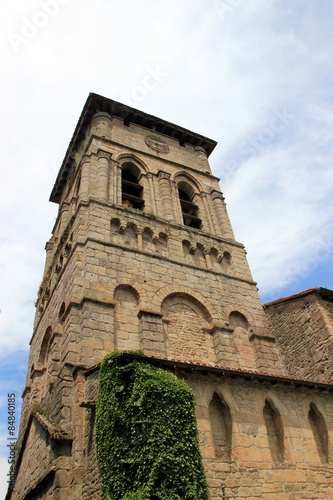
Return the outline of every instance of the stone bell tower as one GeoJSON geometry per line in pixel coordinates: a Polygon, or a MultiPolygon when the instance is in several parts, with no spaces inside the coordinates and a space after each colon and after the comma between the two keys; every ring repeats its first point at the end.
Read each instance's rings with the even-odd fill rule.
{"type": "MultiPolygon", "coordinates": [[[[178,126],[95,94],[90,94],[78,122],[50,197],[51,202],[59,204],[58,216],[50,239],[46,246],[46,262],[44,276],[38,294],[26,386],[24,391],[15,489],[7,495],[13,499],[78,499],[99,498],[98,475],[91,465],[93,396],[87,389],[87,379],[106,354],[114,350],[142,350],[147,357],[188,366],[223,367],[231,373],[239,370],[281,376],[284,372],[246,258],[244,246],[235,240],[217,178],[211,172],[207,159],[216,145],[214,141],[178,126]]],[[[211,448],[208,440],[202,447],[211,448]]],[[[214,491],[211,498],[220,498],[214,491]]]]}

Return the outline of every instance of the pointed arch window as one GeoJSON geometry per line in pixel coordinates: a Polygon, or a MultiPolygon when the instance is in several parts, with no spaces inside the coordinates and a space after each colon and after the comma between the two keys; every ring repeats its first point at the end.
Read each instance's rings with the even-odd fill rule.
{"type": "Polygon", "coordinates": [[[230,461],[231,457],[232,443],[232,423],[230,410],[228,406],[220,397],[217,393],[214,393],[211,401],[209,405],[209,412],[211,424],[215,453],[216,458],[225,461],[230,461]]]}
{"type": "Polygon", "coordinates": [[[270,401],[266,399],[264,408],[263,412],[270,449],[273,462],[284,462],[284,430],[282,420],[280,414],[270,401]]]}
{"type": "Polygon", "coordinates": [[[308,416],[309,420],[316,446],[320,459],[322,463],[329,463],[328,437],[328,433],[325,421],[322,415],[318,410],[315,404],[311,402],[308,416]]]}
{"type": "Polygon", "coordinates": [[[179,196],[183,218],[184,225],[201,230],[202,222],[199,216],[199,209],[198,205],[193,202],[194,192],[193,188],[183,182],[178,185],[179,196]]]}
{"type": "Polygon", "coordinates": [[[51,345],[51,343],[52,331],[50,326],[46,331],[42,342],[40,351],[39,356],[39,360],[38,360],[41,365],[43,365],[47,362],[51,345]]]}
{"type": "Polygon", "coordinates": [[[139,182],[140,177],[141,173],[138,167],[131,163],[125,163],[122,168],[122,175],[121,179],[122,191],[122,205],[137,209],[142,210],[144,206],[143,192],[143,188],[139,182]]]}

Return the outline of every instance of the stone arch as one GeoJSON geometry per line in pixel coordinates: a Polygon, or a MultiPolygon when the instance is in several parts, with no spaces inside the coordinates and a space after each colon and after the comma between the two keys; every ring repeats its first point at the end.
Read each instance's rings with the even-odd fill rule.
{"type": "Polygon", "coordinates": [[[131,162],[124,162],[121,166],[121,178],[122,206],[142,210],[144,206],[143,187],[140,181],[141,177],[141,170],[135,163],[131,162]]]}
{"type": "Polygon", "coordinates": [[[159,232],[158,237],[158,239],[155,245],[155,246],[157,253],[167,256],[168,254],[168,236],[167,234],[163,232],[159,232]]]}
{"type": "Polygon", "coordinates": [[[210,419],[215,455],[216,458],[221,461],[227,462],[231,460],[232,444],[232,421],[231,412],[229,406],[221,396],[216,392],[214,392],[208,407],[210,419]]]}
{"type": "Polygon", "coordinates": [[[114,293],[114,300],[118,300],[116,299],[123,300],[121,297],[125,297],[127,293],[134,297],[136,303],[138,306],[139,298],[140,298],[139,294],[136,289],[132,286],[127,284],[120,284],[115,288],[114,293]]]}
{"type": "Polygon", "coordinates": [[[311,402],[309,406],[308,415],[308,419],[312,432],[318,454],[320,459],[322,463],[329,463],[329,445],[328,432],[325,420],[323,416],[317,407],[315,403],[311,402]]]}
{"type": "Polygon", "coordinates": [[[182,286],[174,286],[172,285],[167,287],[162,288],[158,291],[157,291],[152,300],[152,301],[159,311],[161,310],[163,301],[169,296],[176,295],[184,295],[189,297],[196,302],[204,309],[207,314],[210,323],[220,323],[220,317],[212,305],[207,301],[203,295],[199,292],[188,287],[184,285],[182,286]]]}
{"type": "Polygon", "coordinates": [[[188,240],[186,239],[182,241],[182,246],[183,252],[185,256],[185,257],[191,254],[192,256],[194,252],[194,249],[193,244],[188,240]]]}
{"type": "Polygon", "coordinates": [[[155,246],[153,241],[154,239],[154,232],[152,228],[148,226],[145,226],[142,232],[142,240],[143,250],[153,252],[155,251],[155,246]]]}
{"type": "Polygon", "coordinates": [[[284,427],[280,411],[279,411],[274,403],[270,397],[265,398],[265,403],[263,407],[263,413],[269,445],[271,455],[273,462],[284,462],[285,444],[284,431],[284,427]]]}
{"type": "Polygon", "coordinates": [[[202,225],[202,218],[201,209],[202,201],[200,195],[201,190],[196,180],[194,179],[186,173],[179,174],[178,172],[174,179],[178,189],[178,194],[182,215],[184,225],[190,227],[197,229],[201,229],[202,225]]]}
{"type": "Polygon", "coordinates": [[[138,229],[135,223],[131,222],[128,222],[125,228],[120,227],[120,232],[122,236],[123,244],[129,247],[133,248],[137,248],[137,235],[138,229]]]}
{"type": "Polygon", "coordinates": [[[138,167],[139,169],[145,173],[149,173],[149,169],[145,162],[134,154],[124,153],[123,153],[114,159],[119,163],[120,167],[121,166],[125,163],[132,163],[138,167]]]}
{"type": "Polygon", "coordinates": [[[122,350],[136,350],[140,349],[139,330],[138,309],[140,298],[139,294],[135,288],[127,284],[119,284],[114,290],[113,299],[115,303],[114,314],[114,339],[115,349],[122,350]]]}
{"type": "Polygon", "coordinates": [[[195,192],[199,194],[203,191],[203,188],[201,184],[194,176],[189,173],[185,171],[178,171],[173,175],[171,176],[171,180],[175,181],[177,185],[182,182],[185,183],[190,184],[193,190],[193,194],[195,192]]]}
{"type": "Polygon", "coordinates": [[[208,391],[205,385],[203,389],[203,394],[201,397],[202,404],[207,407],[213,397],[214,393],[218,394],[221,400],[225,401],[230,410],[232,418],[234,412],[239,410],[237,403],[229,387],[223,384],[217,384],[210,387],[208,391]]]}
{"type": "Polygon", "coordinates": [[[232,311],[229,315],[229,324],[234,327],[240,327],[246,330],[250,329],[249,328],[249,324],[247,318],[243,314],[238,311],[232,311]]]}
{"type": "Polygon", "coordinates": [[[256,369],[256,356],[255,347],[251,341],[249,333],[250,331],[250,322],[247,314],[243,314],[246,311],[240,312],[240,308],[235,308],[229,312],[227,323],[233,328],[233,340],[237,353],[239,364],[242,369],[251,370],[256,369]]]}
{"type": "Polygon", "coordinates": [[[113,297],[117,288],[126,288],[132,291],[133,294],[137,297],[138,301],[138,308],[144,308],[147,300],[146,291],[144,287],[139,283],[133,279],[129,279],[125,281],[125,280],[119,277],[114,279],[113,283],[114,287],[111,293],[113,297]]]}
{"type": "Polygon", "coordinates": [[[39,362],[41,366],[45,365],[48,359],[49,349],[52,335],[52,331],[51,327],[48,327],[44,335],[41,345],[38,362],[39,362]]]}
{"type": "Polygon", "coordinates": [[[223,309],[224,314],[225,314],[227,319],[225,320],[228,322],[231,313],[235,312],[239,313],[243,316],[244,316],[248,323],[248,331],[251,332],[254,326],[254,321],[250,313],[243,307],[239,305],[235,305],[231,304],[232,305],[226,305],[223,309]]]}
{"type": "Polygon", "coordinates": [[[179,292],[168,295],[163,301],[161,305],[161,311],[163,315],[164,325],[164,336],[166,340],[167,352],[172,359],[176,359],[187,362],[198,362],[206,364],[211,364],[215,362],[215,353],[212,338],[210,334],[210,325],[211,317],[207,309],[197,300],[191,295],[179,292]]]}

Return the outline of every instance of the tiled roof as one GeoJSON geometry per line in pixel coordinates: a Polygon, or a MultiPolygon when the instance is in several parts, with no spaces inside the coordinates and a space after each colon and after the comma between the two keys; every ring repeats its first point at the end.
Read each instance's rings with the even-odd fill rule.
{"type": "MultiPolygon", "coordinates": [[[[117,356],[129,359],[135,359],[148,362],[148,363],[171,368],[178,368],[186,370],[198,371],[215,373],[224,376],[228,376],[232,378],[241,376],[246,379],[250,379],[260,381],[267,381],[274,384],[279,382],[294,385],[301,385],[321,388],[322,389],[328,389],[333,391],[333,384],[323,383],[311,380],[307,380],[295,378],[291,378],[287,376],[270,374],[266,372],[252,371],[248,371],[241,369],[230,369],[229,367],[216,365],[207,365],[196,363],[185,362],[178,360],[148,356],[131,352],[121,351],[117,356]]],[[[100,364],[97,364],[85,371],[86,375],[88,375],[100,369],[100,364]]]]}

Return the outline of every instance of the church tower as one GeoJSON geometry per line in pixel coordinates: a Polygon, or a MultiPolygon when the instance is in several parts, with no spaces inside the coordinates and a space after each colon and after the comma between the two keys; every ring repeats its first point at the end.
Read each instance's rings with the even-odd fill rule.
{"type": "MultiPolygon", "coordinates": [[[[297,450],[290,450],[288,459],[284,440],[287,426],[296,424],[283,418],[283,410],[289,403],[279,406],[279,398],[274,392],[286,375],[278,350],[247,263],[244,246],[235,240],[218,180],[211,172],[208,159],[216,144],[213,140],[96,94],[90,94],[78,122],[51,194],[50,200],[60,206],[51,239],[46,243],[46,265],[38,296],[21,420],[16,485],[7,495],[7,499],[101,499],[94,444],[94,408],[98,386],[98,366],[106,354],[115,351],[143,351],[145,357],[184,378],[196,393],[200,442],[211,498],[220,499],[225,492],[224,481],[237,498],[264,498],[259,463],[280,463],[296,459],[297,450]],[[252,479],[255,486],[243,495],[238,491],[247,486],[252,479]],[[251,464],[256,473],[248,477],[251,464]],[[242,465],[247,471],[237,476],[242,465]]],[[[330,452],[324,442],[316,463],[320,466],[330,452]]],[[[313,421],[319,426],[320,403],[312,403],[313,421]]]]}

